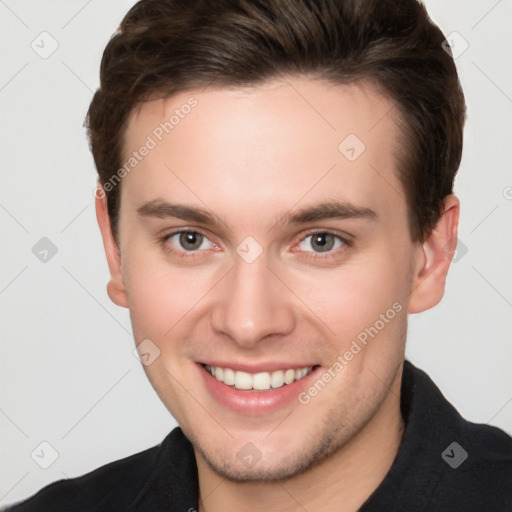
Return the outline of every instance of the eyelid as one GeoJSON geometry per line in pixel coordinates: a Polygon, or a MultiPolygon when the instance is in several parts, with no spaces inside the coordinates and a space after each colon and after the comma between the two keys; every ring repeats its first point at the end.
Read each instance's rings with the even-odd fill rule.
{"type": "Polygon", "coordinates": [[[353,236],[343,232],[339,232],[330,228],[325,228],[323,229],[319,228],[315,228],[308,231],[302,235],[299,241],[303,241],[307,237],[317,234],[326,234],[334,236],[339,238],[347,243],[352,243],[354,239],[353,236]]]}
{"type": "Polygon", "coordinates": [[[330,235],[335,237],[342,241],[345,245],[349,246],[353,244],[354,240],[353,236],[346,233],[342,233],[335,230],[329,229],[313,229],[304,234],[298,239],[297,244],[303,241],[307,238],[314,235],[321,234],[330,235]]]}
{"type": "MultiPolygon", "coordinates": [[[[220,246],[211,239],[210,235],[206,233],[200,228],[181,227],[158,237],[159,241],[164,245],[168,244],[171,238],[174,236],[185,233],[192,233],[200,235],[211,243],[216,249],[220,246]]],[[[178,254],[179,256],[188,255],[188,257],[192,257],[196,254],[205,251],[206,249],[199,250],[189,251],[172,246],[172,248],[167,247],[167,250],[172,253],[178,254]]]]}
{"type": "Polygon", "coordinates": [[[340,255],[340,252],[344,252],[352,246],[354,242],[354,237],[345,233],[340,233],[334,230],[317,228],[312,230],[301,236],[301,237],[294,245],[299,244],[309,237],[318,234],[324,234],[333,236],[342,242],[342,245],[336,249],[324,252],[306,251],[296,250],[292,252],[303,252],[307,254],[306,258],[319,259],[326,259],[332,257],[336,257],[340,255]]]}

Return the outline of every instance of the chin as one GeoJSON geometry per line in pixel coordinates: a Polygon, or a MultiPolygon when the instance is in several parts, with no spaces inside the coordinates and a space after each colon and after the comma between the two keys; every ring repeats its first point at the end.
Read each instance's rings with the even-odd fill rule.
{"type": "Polygon", "coordinates": [[[228,480],[235,482],[269,482],[284,481],[307,471],[327,458],[344,444],[343,440],[339,440],[340,432],[325,432],[323,437],[309,436],[309,442],[305,443],[302,436],[302,441],[296,443],[284,452],[282,444],[276,443],[269,443],[260,450],[252,443],[236,442],[214,450],[204,450],[195,440],[191,439],[196,451],[204,461],[215,473],[228,480]],[[234,452],[233,445],[242,447],[234,452]]]}

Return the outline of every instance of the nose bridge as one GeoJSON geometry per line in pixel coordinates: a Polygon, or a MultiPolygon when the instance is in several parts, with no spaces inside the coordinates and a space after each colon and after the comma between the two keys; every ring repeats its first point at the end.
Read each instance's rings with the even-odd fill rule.
{"type": "Polygon", "coordinates": [[[272,334],[285,334],[293,329],[293,313],[287,301],[287,295],[273,272],[267,268],[267,260],[264,253],[254,261],[250,262],[245,261],[242,257],[236,256],[233,268],[223,283],[221,297],[216,305],[216,310],[212,318],[214,330],[228,335],[239,345],[248,348],[254,346],[261,339],[272,334]]]}

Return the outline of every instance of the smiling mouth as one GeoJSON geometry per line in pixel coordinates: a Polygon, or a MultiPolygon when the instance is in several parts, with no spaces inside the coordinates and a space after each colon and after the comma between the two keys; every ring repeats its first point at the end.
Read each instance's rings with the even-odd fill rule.
{"type": "Polygon", "coordinates": [[[261,372],[252,374],[247,372],[239,371],[228,368],[202,364],[201,366],[218,381],[239,390],[247,390],[264,391],[272,389],[277,389],[290,384],[303,378],[310,374],[318,365],[294,369],[287,369],[270,372],[261,372]]]}

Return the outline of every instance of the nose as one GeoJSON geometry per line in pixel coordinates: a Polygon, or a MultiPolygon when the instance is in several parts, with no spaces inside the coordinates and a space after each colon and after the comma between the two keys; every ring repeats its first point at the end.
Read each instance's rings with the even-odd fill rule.
{"type": "Polygon", "coordinates": [[[275,271],[268,269],[264,253],[255,262],[248,263],[237,256],[233,268],[222,282],[222,286],[217,290],[219,294],[214,306],[211,318],[212,326],[215,332],[229,336],[233,342],[242,348],[249,349],[255,347],[260,341],[273,335],[286,335],[293,331],[295,321],[293,313],[291,298],[292,293],[276,275],[275,271]]]}

